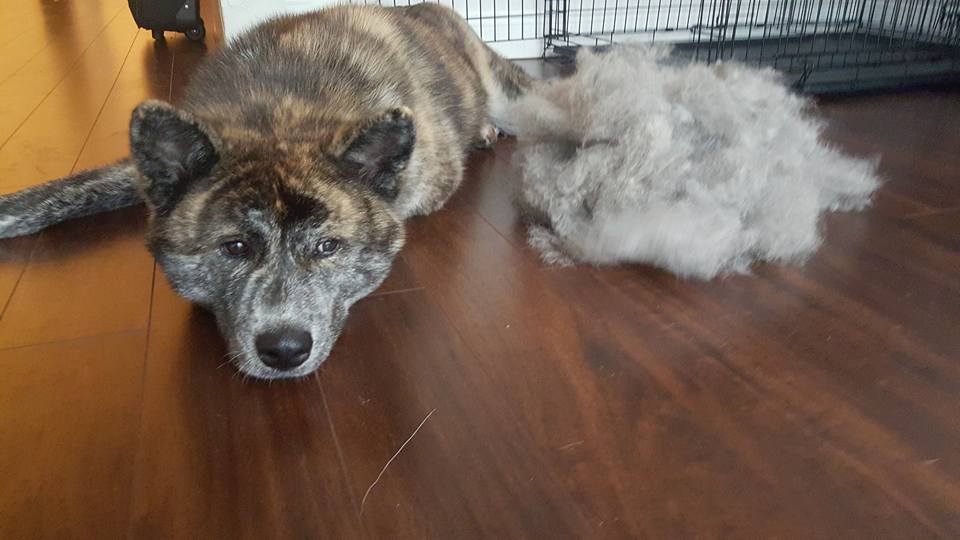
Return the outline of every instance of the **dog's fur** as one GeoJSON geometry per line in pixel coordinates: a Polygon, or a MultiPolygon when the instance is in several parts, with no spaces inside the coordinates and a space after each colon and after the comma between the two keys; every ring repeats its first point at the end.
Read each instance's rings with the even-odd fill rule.
{"type": "Polygon", "coordinates": [[[350,305],[380,286],[404,241],[403,220],[439,209],[460,184],[465,158],[472,147],[490,143],[496,132],[490,123],[532,83],[518,67],[493,53],[452,10],[430,4],[390,9],[368,6],[339,6],[303,15],[278,18],[257,26],[208,59],[194,76],[179,108],[155,100],[142,103],[133,113],[130,128],[131,157],[113,165],[75,175],[0,198],[0,238],[32,233],[57,222],[145,201],[151,213],[147,244],[177,293],[213,311],[242,372],[260,378],[298,377],[316,369],[329,353],[342,328],[350,305]],[[289,328],[309,332],[312,343],[308,358],[293,369],[275,369],[262,362],[256,339],[266,333],[289,328]]]}
{"type": "Polygon", "coordinates": [[[666,48],[646,46],[615,46],[604,55],[581,49],[577,59],[577,71],[571,78],[545,83],[516,102],[511,115],[522,129],[517,133],[523,173],[519,197],[533,223],[527,237],[547,262],[611,264],[630,262],[650,263],[683,276],[709,279],[721,273],[744,272],[756,261],[800,262],[819,246],[818,218],[823,210],[858,209],[866,205],[878,185],[875,163],[845,156],[818,140],[822,124],[808,114],[806,101],[788,91],[775,72],[732,63],[709,65],[676,61],[666,48]]]}

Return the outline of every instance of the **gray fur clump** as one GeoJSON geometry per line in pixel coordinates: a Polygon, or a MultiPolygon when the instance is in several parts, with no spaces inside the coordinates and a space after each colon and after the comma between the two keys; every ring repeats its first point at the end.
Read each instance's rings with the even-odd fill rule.
{"type": "Polygon", "coordinates": [[[847,157],[820,141],[821,123],[807,115],[807,102],[789,91],[772,70],[762,70],[735,64],[681,64],[671,59],[667,48],[622,46],[601,54],[584,50],[577,56],[578,71],[570,78],[543,83],[516,104],[511,115],[518,129],[519,157],[523,172],[519,198],[529,220],[528,241],[548,263],[647,263],[686,277],[710,279],[720,274],[747,272],[755,261],[801,262],[820,246],[819,215],[826,210],[858,210],[867,205],[878,184],[874,162],[847,157]]]}

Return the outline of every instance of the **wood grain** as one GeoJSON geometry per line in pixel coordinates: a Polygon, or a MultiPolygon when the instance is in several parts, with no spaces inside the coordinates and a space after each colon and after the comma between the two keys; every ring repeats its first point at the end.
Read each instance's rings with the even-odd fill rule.
{"type": "MultiPolygon", "coordinates": [[[[0,86],[0,93],[11,87],[16,89],[15,95],[0,97],[0,101],[11,104],[0,122],[0,191],[9,192],[69,173],[74,165],[86,139],[125,62],[138,32],[123,16],[113,18],[102,30],[78,58],[71,59],[62,69],[65,73],[62,78],[53,77],[45,82],[11,80],[0,86]],[[48,91],[43,90],[48,82],[54,86],[48,91]]],[[[64,50],[74,51],[74,47],[68,47],[64,50]]]]}
{"type": "MultiPolygon", "coordinates": [[[[230,367],[212,316],[176,297],[141,245],[145,213],[138,207],[60,225],[34,237],[0,241],[0,471],[0,538],[960,538],[960,174],[960,92],[942,91],[838,98],[817,102],[829,142],[858,155],[877,156],[885,181],[871,210],[826,216],[824,247],[802,267],[759,265],[752,274],[705,283],[685,281],[649,267],[547,268],[526,245],[523,227],[511,200],[518,175],[510,139],[470,159],[466,183],[444,210],[408,224],[408,243],[380,291],[356,304],[334,353],[316,375],[297,381],[267,383],[243,379],[230,367]]],[[[160,45],[135,28],[122,0],[13,3],[0,12],[0,190],[8,191],[118,158],[125,154],[128,111],[148,96],[177,101],[197,64],[221,45],[216,2],[202,2],[209,36],[205,47],[172,33],[160,45]]],[[[530,64],[531,72],[555,74],[555,65],[530,64]]]]}
{"type": "MultiPolygon", "coordinates": [[[[5,308],[6,324],[0,326],[0,347],[60,340],[135,329],[145,329],[148,323],[153,260],[143,248],[144,210],[138,207],[58,226],[43,232],[5,308]]],[[[151,60],[145,69],[138,57],[141,50],[153,51],[153,43],[147,32],[139,32],[131,45],[114,49],[113,65],[118,66],[108,87],[108,77],[102,77],[100,102],[90,99],[93,118],[85,133],[76,133],[81,145],[64,145],[76,149],[72,164],[65,172],[82,170],[111,162],[125,155],[130,110],[146,97],[169,98],[172,62],[151,60]]],[[[18,134],[33,133],[30,140],[39,140],[54,127],[46,115],[62,114],[57,105],[44,101],[37,113],[30,117],[18,134]]]]}
{"type": "Polygon", "coordinates": [[[0,537],[12,539],[27,538],[95,538],[114,537],[127,527],[130,484],[133,478],[133,450],[137,441],[143,377],[145,334],[141,331],[0,351],[0,432],[0,537]]]}

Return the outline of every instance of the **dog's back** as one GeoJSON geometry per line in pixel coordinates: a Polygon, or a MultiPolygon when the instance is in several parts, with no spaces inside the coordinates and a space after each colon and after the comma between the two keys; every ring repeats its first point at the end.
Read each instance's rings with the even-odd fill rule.
{"type": "Polygon", "coordinates": [[[431,212],[443,204],[460,183],[465,156],[489,131],[490,106],[515,96],[528,79],[517,67],[493,54],[454,11],[434,4],[422,4],[410,7],[340,6],[306,14],[275,19],[241,36],[196,73],[187,92],[184,107],[229,138],[272,138],[291,142],[311,140],[323,151],[335,144],[341,130],[388,109],[410,110],[416,130],[416,144],[399,184],[394,207],[400,216],[431,212]]]}

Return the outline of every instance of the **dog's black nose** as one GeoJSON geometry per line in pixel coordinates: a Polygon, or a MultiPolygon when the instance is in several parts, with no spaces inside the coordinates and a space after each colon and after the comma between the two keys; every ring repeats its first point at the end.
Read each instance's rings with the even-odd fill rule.
{"type": "Polygon", "coordinates": [[[312,346],[312,338],[309,332],[294,328],[285,327],[263,333],[256,338],[255,343],[260,358],[263,363],[272,368],[282,370],[289,370],[300,366],[309,357],[312,346]]]}

